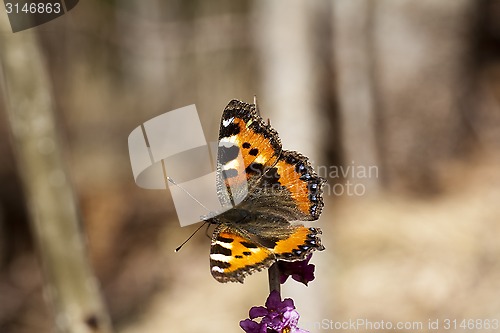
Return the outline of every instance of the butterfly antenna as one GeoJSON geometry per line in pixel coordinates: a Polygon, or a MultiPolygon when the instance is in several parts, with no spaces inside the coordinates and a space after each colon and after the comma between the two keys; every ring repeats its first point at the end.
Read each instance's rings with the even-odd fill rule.
{"type": "Polygon", "coordinates": [[[260,112],[257,101],[257,97],[258,96],[254,95],[254,103],[256,111],[256,112],[260,117],[260,112]]]}
{"type": "MultiPolygon", "coordinates": [[[[260,117],[260,111],[257,100],[257,96],[255,94],[254,96],[254,103],[256,112],[260,117]]],[[[267,120],[267,124],[270,126],[271,125],[269,117],[267,120]]]]}
{"type": "Polygon", "coordinates": [[[207,238],[211,239],[211,237],[209,233],[208,233],[210,226],[212,223],[211,223],[207,221],[208,225],[207,223],[207,227],[205,231],[205,234],[207,238]]]}
{"type": "Polygon", "coordinates": [[[167,177],[168,182],[169,182],[178,187],[202,207],[208,211],[208,212],[212,211],[209,209],[204,205],[197,199],[193,196],[185,189],[180,185],[176,183],[173,179],[167,176],[166,179],[167,177]]]}
{"type": "Polygon", "coordinates": [[[176,252],[180,251],[181,248],[196,234],[206,223],[210,224],[206,221],[196,229],[182,244],[176,248],[174,252],[176,252]]]}

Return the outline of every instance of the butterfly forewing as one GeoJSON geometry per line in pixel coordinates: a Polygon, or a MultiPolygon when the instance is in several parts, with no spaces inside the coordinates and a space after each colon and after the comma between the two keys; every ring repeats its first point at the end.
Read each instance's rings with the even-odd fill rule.
{"type": "Polygon", "coordinates": [[[276,131],[263,121],[257,114],[254,106],[234,99],[224,109],[220,127],[217,166],[217,185],[219,198],[223,206],[227,206],[229,199],[234,206],[241,202],[263,174],[278,161],[281,150],[281,143],[276,131]]]}

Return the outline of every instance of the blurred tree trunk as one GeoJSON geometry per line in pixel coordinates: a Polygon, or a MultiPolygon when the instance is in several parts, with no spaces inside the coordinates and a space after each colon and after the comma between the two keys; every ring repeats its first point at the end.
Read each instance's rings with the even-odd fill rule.
{"type": "Polygon", "coordinates": [[[438,192],[441,188],[440,179],[448,162],[462,154],[468,138],[462,107],[470,97],[468,93],[470,86],[467,68],[470,49],[469,34],[472,27],[473,0],[450,1],[410,0],[351,1],[339,0],[334,3],[334,45],[338,78],[338,95],[342,118],[345,163],[356,160],[369,164],[378,163],[383,182],[390,188],[397,191],[428,193],[438,192]]]}
{"type": "MultiPolygon", "coordinates": [[[[258,95],[260,108],[264,119],[270,118],[272,126],[279,131],[285,149],[296,150],[309,157],[316,168],[323,160],[322,154],[325,143],[325,121],[322,121],[320,98],[320,85],[322,72],[318,69],[318,40],[315,35],[315,24],[320,23],[318,17],[329,4],[324,1],[313,1],[291,0],[285,2],[263,0],[255,2],[254,13],[255,40],[259,53],[260,75],[263,92],[258,95]]],[[[304,321],[315,321],[326,316],[326,304],[321,303],[323,286],[328,281],[316,281],[306,288],[285,285],[283,296],[294,299],[304,321]]],[[[318,269],[324,269],[328,263],[323,262],[325,256],[318,254],[312,258],[318,269]]]]}
{"type": "Polygon", "coordinates": [[[130,56],[123,55],[123,67],[126,72],[124,77],[136,79],[138,83],[137,88],[143,88],[145,93],[150,92],[152,87],[159,85],[165,85],[165,74],[167,73],[166,60],[167,44],[161,30],[158,26],[158,22],[162,21],[164,9],[160,1],[156,0],[145,2],[139,1],[127,0],[122,2],[121,7],[122,12],[119,16],[117,29],[119,38],[123,39],[123,44],[129,47],[124,52],[130,52],[130,56]]]}
{"type": "MultiPolygon", "coordinates": [[[[334,65],[337,76],[338,101],[340,115],[344,164],[345,168],[352,165],[368,168],[372,166],[379,166],[377,143],[376,117],[375,112],[376,108],[375,91],[373,73],[373,43],[370,32],[372,28],[372,8],[375,3],[371,0],[361,0],[357,1],[345,0],[333,1],[333,17],[332,15],[334,46],[334,65]]],[[[368,177],[354,180],[356,184],[362,184],[368,193],[372,193],[378,189],[380,180],[376,177],[368,177]]]]}
{"type": "Polygon", "coordinates": [[[78,211],[61,152],[49,80],[36,39],[33,34],[33,29],[15,34],[11,33],[6,16],[0,17],[0,30],[3,32],[0,39],[0,52],[2,85],[12,140],[31,216],[31,229],[37,245],[45,277],[45,295],[49,298],[54,311],[54,322],[57,332],[90,333],[111,331],[109,319],[102,303],[97,284],[89,264],[78,219],[78,211]]]}
{"type": "Polygon", "coordinates": [[[321,72],[318,68],[318,40],[315,35],[315,24],[318,20],[317,15],[322,12],[328,3],[324,1],[308,1],[293,0],[285,2],[275,1],[259,1],[255,3],[254,19],[256,47],[259,52],[261,83],[263,90],[262,94],[258,95],[260,107],[264,111],[263,118],[270,117],[272,124],[279,132],[286,149],[297,150],[310,157],[318,166],[318,161],[322,158],[321,154],[324,150],[325,122],[321,120],[320,87],[320,76],[321,72]]]}
{"type": "Polygon", "coordinates": [[[439,179],[445,165],[461,153],[460,149],[467,133],[462,118],[460,106],[467,98],[468,78],[466,74],[469,37],[472,22],[470,14],[473,0],[446,1],[416,0],[381,0],[374,3],[374,25],[372,35],[374,45],[377,97],[379,109],[379,129],[381,155],[383,159],[382,170],[390,187],[399,190],[428,193],[437,192],[442,188],[439,179]]]}

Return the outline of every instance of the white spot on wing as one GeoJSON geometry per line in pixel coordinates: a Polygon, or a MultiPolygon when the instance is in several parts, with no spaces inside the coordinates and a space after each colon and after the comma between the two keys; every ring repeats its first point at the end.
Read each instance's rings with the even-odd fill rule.
{"type": "Polygon", "coordinates": [[[224,270],[221,268],[217,266],[213,266],[211,269],[212,271],[220,273],[224,273],[224,270]]]}
{"type": "Polygon", "coordinates": [[[260,155],[259,155],[255,158],[254,162],[257,163],[261,164],[265,164],[266,160],[267,161],[265,157],[266,156],[260,155]]]}
{"type": "Polygon", "coordinates": [[[230,261],[232,257],[231,256],[227,256],[223,254],[210,254],[210,259],[217,261],[225,262],[229,262],[230,261]]]}
{"type": "Polygon", "coordinates": [[[219,142],[219,146],[223,146],[229,148],[234,145],[238,146],[239,142],[238,137],[237,135],[232,135],[234,136],[226,137],[222,138],[219,142]]]}
{"type": "Polygon", "coordinates": [[[223,170],[236,169],[237,171],[240,164],[238,160],[239,159],[236,159],[232,160],[223,165],[223,170]]]}
{"type": "Polygon", "coordinates": [[[214,243],[224,248],[228,249],[232,249],[233,246],[232,243],[227,243],[219,241],[217,241],[214,243]]]}
{"type": "Polygon", "coordinates": [[[235,117],[232,117],[228,119],[224,119],[222,122],[223,127],[227,127],[228,126],[233,122],[234,118],[235,117]]]}

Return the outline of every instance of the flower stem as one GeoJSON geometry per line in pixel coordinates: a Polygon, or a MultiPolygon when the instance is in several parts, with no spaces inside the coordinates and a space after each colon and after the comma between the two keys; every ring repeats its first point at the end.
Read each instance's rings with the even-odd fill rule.
{"type": "Polygon", "coordinates": [[[276,261],[268,270],[269,284],[269,288],[271,293],[274,289],[275,290],[280,294],[281,294],[280,289],[280,273],[279,269],[278,264],[276,261]]]}

